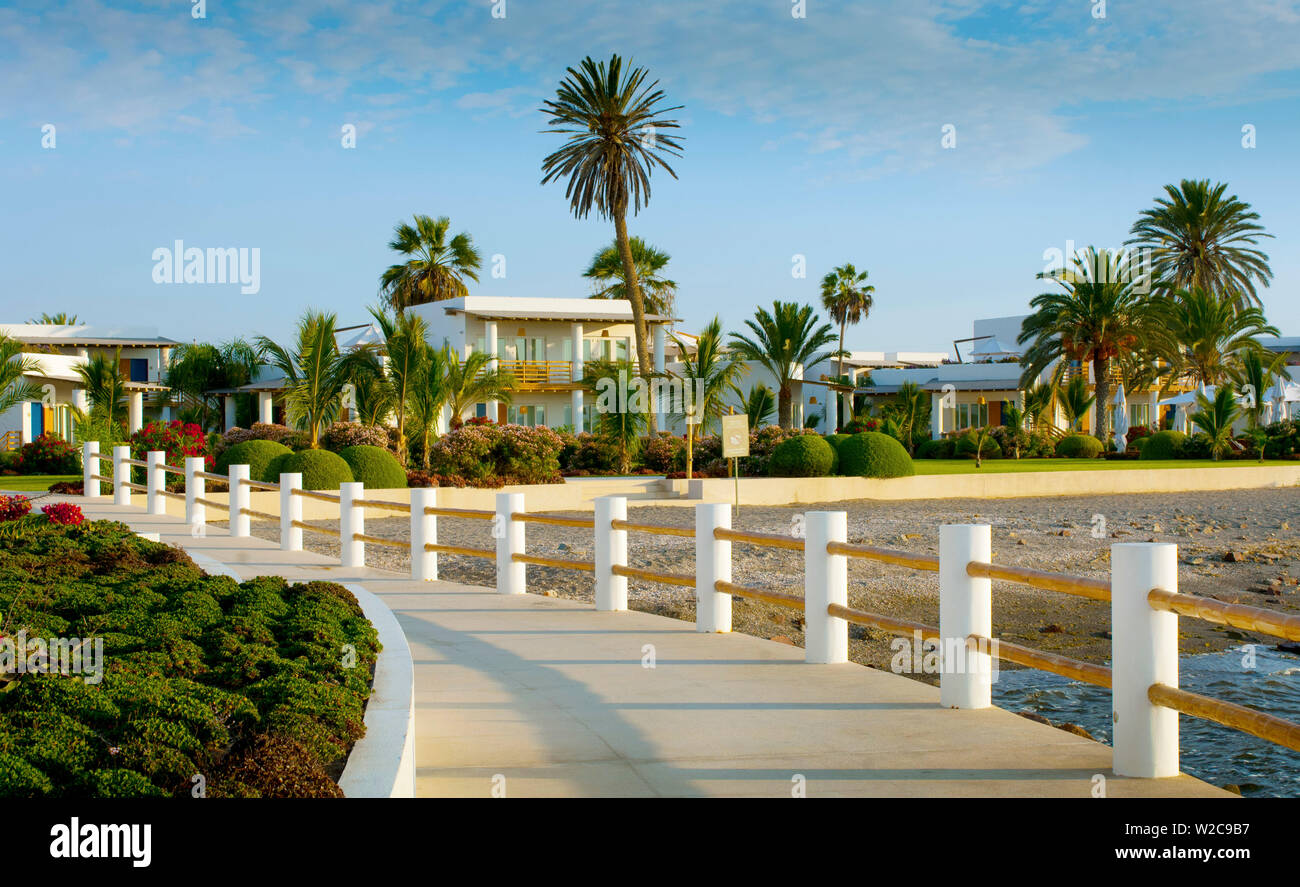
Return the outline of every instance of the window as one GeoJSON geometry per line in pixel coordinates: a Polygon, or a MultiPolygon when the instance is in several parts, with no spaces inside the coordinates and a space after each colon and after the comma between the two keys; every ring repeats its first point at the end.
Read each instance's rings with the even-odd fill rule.
{"type": "Polygon", "coordinates": [[[533,427],[545,426],[545,407],[541,405],[511,405],[507,412],[507,423],[533,427]]]}
{"type": "Polygon", "coordinates": [[[956,405],[957,415],[957,429],[977,427],[982,427],[988,424],[989,419],[988,412],[988,404],[969,403],[956,405]]]}

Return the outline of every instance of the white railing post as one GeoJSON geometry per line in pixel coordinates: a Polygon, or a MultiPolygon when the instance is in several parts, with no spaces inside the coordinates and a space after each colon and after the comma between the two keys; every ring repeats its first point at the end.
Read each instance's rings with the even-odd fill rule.
{"type": "Polygon", "coordinates": [[[340,483],[339,491],[340,501],[340,521],[341,565],[345,567],[360,568],[365,566],[365,542],[354,537],[358,534],[365,534],[365,516],[364,507],[354,504],[356,500],[364,499],[364,484],[360,482],[340,483]]]}
{"type": "Polygon", "coordinates": [[[426,514],[426,509],[435,508],[437,501],[437,488],[412,488],[410,496],[410,513],[411,575],[413,580],[420,581],[438,580],[438,561],[437,552],[427,550],[426,545],[437,544],[437,515],[426,514]]]}
{"type": "Polygon", "coordinates": [[[100,482],[92,479],[94,475],[99,475],[99,441],[85,441],[83,445],[83,497],[88,498],[98,498],[100,494],[100,482]]]}
{"type": "Polygon", "coordinates": [[[294,495],[292,491],[302,489],[302,473],[282,473],[279,480],[280,486],[280,516],[281,520],[280,537],[282,551],[303,551],[303,530],[293,524],[302,520],[302,497],[294,495]]]}
{"type": "Polygon", "coordinates": [[[512,520],[512,514],[525,512],[524,494],[520,493],[497,493],[496,498],[496,512],[493,522],[493,533],[497,543],[496,583],[498,594],[523,594],[526,590],[526,565],[513,560],[513,554],[525,554],[525,526],[523,522],[512,520]]]}
{"type": "Polygon", "coordinates": [[[229,490],[228,499],[230,508],[229,523],[231,537],[246,538],[251,535],[250,517],[245,511],[251,507],[251,487],[243,481],[249,480],[251,469],[248,464],[230,465],[227,470],[229,490]]]}
{"type": "Polygon", "coordinates": [[[146,455],[146,485],[147,489],[146,498],[147,513],[151,515],[166,515],[166,498],[162,492],[165,488],[166,482],[166,473],[163,467],[165,463],[165,451],[148,451],[146,455]]]}
{"type": "Polygon", "coordinates": [[[962,525],[940,526],[940,601],[939,636],[941,669],[940,680],[940,702],[943,707],[961,709],[991,708],[992,668],[990,651],[982,647],[973,652],[966,644],[970,635],[992,638],[991,581],[987,578],[971,577],[966,570],[970,562],[991,562],[991,529],[989,525],[962,525]]]}
{"type": "Polygon", "coordinates": [[[130,480],[130,472],[131,466],[127,464],[131,452],[129,446],[115,446],[112,451],[114,472],[113,477],[114,505],[131,505],[131,491],[127,484],[130,480]]]}
{"type": "Polygon", "coordinates": [[[627,530],[614,530],[610,523],[615,520],[627,520],[627,498],[618,496],[607,496],[594,499],[595,606],[598,611],[621,611],[627,609],[627,577],[613,574],[612,567],[627,565],[627,530]]]}
{"type": "Polygon", "coordinates": [[[714,530],[718,528],[731,529],[731,506],[726,503],[700,503],[695,506],[696,530],[696,627],[698,632],[730,632],[732,619],[731,595],[716,591],[716,581],[731,582],[731,541],[714,539],[714,530]]]}
{"type": "Polygon", "coordinates": [[[847,557],[827,552],[829,542],[847,542],[847,517],[845,512],[809,512],[804,515],[805,541],[805,644],[807,662],[824,664],[848,662],[848,623],[842,618],[829,615],[828,608],[832,603],[847,607],[847,557]]]}
{"type": "Polygon", "coordinates": [[[200,456],[187,456],[184,463],[185,481],[186,522],[190,526],[192,535],[197,536],[203,534],[206,523],[206,507],[199,500],[205,496],[205,479],[198,474],[205,469],[205,459],[200,456]]]}
{"type": "Polygon", "coordinates": [[[1151,590],[1157,588],[1177,593],[1177,545],[1170,543],[1125,543],[1112,545],[1112,658],[1113,768],[1115,775],[1143,778],[1173,777],[1179,774],[1179,732],[1178,711],[1153,704],[1148,697],[1149,688],[1156,683],[1179,687],[1178,615],[1152,609],[1147,599],[1151,590]]]}

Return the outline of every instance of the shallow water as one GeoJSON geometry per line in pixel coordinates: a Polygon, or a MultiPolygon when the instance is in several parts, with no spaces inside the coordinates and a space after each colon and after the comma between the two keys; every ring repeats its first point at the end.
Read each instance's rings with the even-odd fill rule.
{"type": "MultiPolygon", "coordinates": [[[[1236,784],[1247,797],[1300,797],[1300,754],[1256,737],[1197,718],[1184,716],[1180,718],[1181,770],[1218,786],[1236,784]]],[[[1300,657],[1260,645],[1255,647],[1255,670],[1243,669],[1244,647],[1219,653],[1183,657],[1180,662],[1180,685],[1183,689],[1255,708],[1292,721],[1300,721],[1300,657]]],[[[1055,723],[1072,722],[1081,725],[1100,741],[1111,742],[1110,691],[1034,669],[1001,672],[993,689],[994,703],[1012,711],[1034,711],[1055,723]]]]}

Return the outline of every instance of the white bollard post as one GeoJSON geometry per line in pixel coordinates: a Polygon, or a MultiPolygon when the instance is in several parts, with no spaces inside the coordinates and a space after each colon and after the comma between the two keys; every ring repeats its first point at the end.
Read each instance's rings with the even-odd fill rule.
{"type": "Polygon", "coordinates": [[[341,483],[339,488],[340,502],[340,521],[341,565],[345,567],[361,568],[365,566],[365,542],[354,537],[358,534],[364,534],[365,519],[364,506],[355,505],[356,500],[364,499],[364,484],[360,482],[341,483]]]}
{"type": "Polygon", "coordinates": [[[230,516],[230,533],[232,537],[245,538],[251,536],[250,516],[243,512],[251,507],[251,487],[243,481],[249,480],[251,468],[248,464],[230,465],[228,469],[230,516]]]}
{"type": "Polygon", "coordinates": [[[204,535],[206,524],[206,507],[199,501],[205,494],[205,479],[198,474],[205,469],[204,457],[186,456],[184,466],[185,474],[186,520],[194,537],[204,535]]]}
{"type": "Polygon", "coordinates": [[[939,639],[942,668],[940,676],[940,704],[946,708],[979,709],[991,707],[992,664],[989,650],[973,651],[966,646],[969,635],[991,638],[992,628],[991,601],[991,579],[969,576],[966,566],[972,561],[986,563],[991,562],[991,529],[989,525],[943,525],[940,529],[940,602],[939,639]]]}
{"type": "Polygon", "coordinates": [[[426,545],[437,544],[437,515],[426,514],[426,509],[435,508],[437,501],[437,488],[412,488],[411,493],[410,531],[411,553],[411,578],[416,581],[430,581],[438,579],[438,561],[437,552],[427,550],[426,545]]]}
{"type": "Polygon", "coordinates": [[[280,538],[282,551],[303,551],[303,530],[293,524],[302,520],[302,497],[294,495],[292,491],[302,489],[302,473],[281,473],[280,478],[280,513],[281,519],[280,538]]]}
{"type": "Polygon", "coordinates": [[[497,592],[503,594],[523,594],[526,590],[526,564],[513,561],[513,555],[525,553],[525,526],[523,522],[512,520],[512,513],[523,513],[525,509],[524,495],[520,493],[497,493],[496,498],[496,512],[493,522],[493,534],[497,542],[497,592]]]}
{"type": "Polygon", "coordinates": [[[826,550],[829,542],[847,542],[847,516],[845,512],[809,512],[804,515],[805,538],[805,645],[807,662],[823,664],[848,662],[848,623],[842,618],[829,615],[827,611],[830,604],[847,605],[847,557],[841,554],[831,554],[826,550]]]}
{"type": "Polygon", "coordinates": [[[726,503],[700,503],[695,506],[696,530],[696,627],[698,632],[730,632],[732,617],[731,595],[716,591],[716,581],[731,582],[731,541],[714,539],[713,531],[718,528],[731,529],[731,506],[726,503]]]}
{"type": "Polygon", "coordinates": [[[127,506],[131,505],[131,489],[126,485],[130,480],[131,467],[126,460],[130,459],[130,446],[115,446],[112,451],[114,472],[113,476],[114,504],[127,506]]]}
{"type": "Polygon", "coordinates": [[[621,611],[627,609],[627,577],[613,574],[612,566],[627,566],[627,530],[614,530],[610,523],[615,520],[627,520],[627,498],[616,496],[599,497],[594,500],[595,604],[597,611],[621,611]]]}
{"type": "Polygon", "coordinates": [[[165,463],[165,451],[149,451],[146,455],[146,485],[147,489],[146,500],[147,513],[151,515],[166,515],[166,497],[162,494],[166,484],[166,473],[163,467],[165,463]]]}
{"type": "Polygon", "coordinates": [[[99,464],[100,458],[98,441],[88,441],[83,443],[83,497],[88,498],[98,498],[100,494],[100,482],[91,478],[100,473],[99,464]]]}
{"type": "Polygon", "coordinates": [[[1112,545],[1112,642],[1113,770],[1116,775],[1143,778],[1173,777],[1179,774],[1179,722],[1176,710],[1153,704],[1148,697],[1149,686],[1158,683],[1177,688],[1179,680],[1178,641],[1178,617],[1175,613],[1153,610],[1148,603],[1148,595],[1155,587],[1177,593],[1177,545],[1170,543],[1125,543],[1112,545]]]}

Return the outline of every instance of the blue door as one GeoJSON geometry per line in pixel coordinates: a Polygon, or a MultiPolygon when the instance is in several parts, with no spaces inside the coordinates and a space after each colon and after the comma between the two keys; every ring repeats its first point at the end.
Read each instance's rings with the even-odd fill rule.
{"type": "Polygon", "coordinates": [[[44,433],[44,408],[41,402],[37,401],[35,402],[30,402],[31,426],[31,434],[29,440],[35,440],[44,433]]]}

